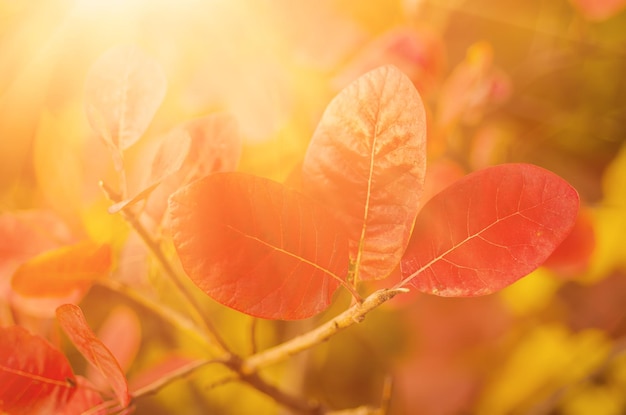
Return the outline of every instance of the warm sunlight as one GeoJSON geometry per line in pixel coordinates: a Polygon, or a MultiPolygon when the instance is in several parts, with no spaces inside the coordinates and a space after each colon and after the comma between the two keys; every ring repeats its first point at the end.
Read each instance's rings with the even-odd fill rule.
{"type": "Polygon", "coordinates": [[[617,415],[626,413],[626,253],[622,237],[626,234],[626,59],[626,0],[315,0],[49,0],[0,2],[0,415],[96,415],[245,414],[404,415],[508,414],[617,415]]]}

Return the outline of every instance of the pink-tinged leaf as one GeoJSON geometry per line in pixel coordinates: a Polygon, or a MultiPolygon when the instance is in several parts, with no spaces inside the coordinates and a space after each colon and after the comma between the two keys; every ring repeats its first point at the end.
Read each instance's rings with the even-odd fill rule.
{"type": "Polygon", "coordinates": [[[105,52],[93,65],[87,76],[85,84],[85,108],[87,117],[94,130],[114,152],[115,156],[120,156],[121,152],[131,146],[143,135],[164,97],[167,83],[164,73],[158,63],[153,60],[137,47],[131,46],[120,46],[105,52]]]}
{"type": "Polygon", "coordinates": [[[418,29],[411,27],[396,27],[375,39],[359,52],[346,66],[335,79],[335,84],[342,87],[366,72],[382,65],[394,65],[407,75],[422,94],[433,89],[442,74],[445,64],[444,46],[439,35],[425,29],[418,29]]]}
{"type": "Polygon", "coordinates": [[[570,232],[575,222],[579,204],[577,191],[560,177],[540,167],[526,164],[504,164],[478,171],[466,176],[431,199],[419,213],[408,248],[401,261],[402,285],[410,283],[423,292],[446,296],[474,296],[487,294],[500,290],[526,275],[542,264],[570,232]]]}
{"type": "Polygon", "coordinates": [[[142,184],[141,189],[136,192],[133,196],[117,203],[108,208],[108,212],[113,214],[129,206],[131,206],[149,197],[154,190],[168,177],[180,170],[190,150],[191,140],[187,132],[179,128],[177,128],[164,136],[160,142],[151,164],[150,172],[145,183],[142,184]]]}
{"type": "Polygon", "coordinates": [[[426,168],[426,136],[425,113],[421,98],[409,79],[394,66],[386,66],[367,73],[348,86],[329,104],[314,134],[304,160],[302,180],[305,191],[314,198],[323,203],[346,229],[350,240],[350,258],[355,268],[354,281],[385,278],[397,265],[406,247],[419,204],[426,168]]]}
{"type": "Polygon", "coordinates": [[[507,100],[511,93],[511,83],[507,75],[493,65],[493,51],[491,45],[485,42],[479,42],[468,48],[466,59],[457,65],[442,86],[439,95],[436,117],[437,126],[443,130],[449,129],[460,120],[470,124],[476,124],[483,116],[485,111],[490,105],[499,104],[507,100]]]}
{"type": "Polygon", "coordinates": [[[271,319],[301,319],[315,315],[329,306],[332,295],[346,275],[348,267],[347,239],[325,211],[307,197],[271,180],[241,173],[217,173],[194,182],[175,193],[170,199],[170,217],[173,240],[184,270],[196,285],[219,303],[253,316],[271,319]]]}
{"type": "Polygon", "coordinates": [[[201,362],[187,357],[175,355],[165,357],[167,358],[151,366],[130,379],[129,384],[129,388],[135,393],[142,388],[147,387],[155,382],[161,381],[170,375],[175,373],[179,373],[187,368],[200,366],[201,362]]]}
{"type": "MultiPolygon", "coordinates": [[[[133,362],[139,349],[141,342],[141,324],[137,315],[131,308],[120,305],[112,309],[107,317],[98,330],[97,336],[102,342],[112,353],[122,369],[126,371],[133,362]]],[[[107,385],[106,379],[91,365],[87,370],[87,377],[98,389],[105,389],[107,385]]]]}
{"type": "Polygon", "coordinates": [[[235,171],[238,165],[241,155],[243,143],[235,119],[226,113],[215,113],[204,117],[188,121],[179,128],[188,134],[191,139],[190,147],[180,168],[163,182],[151,195],[146,206],[146,211],[154,218],[160,221],[167,207],[167,200],[169,196],[182,186],[200,178],[216,172],[235,171]]]}
{"type": "Polygon", "coordinates": [[[67,304],[60,306],[57,310],[57,319],[64,331],[77,349],[85,358],[90,364],[97,368],[107,381],[112,388],[119,402],[123,407],[127,407],[130,402],[130,395],[128,391],[128,385],[125,375],[116,359],[109,349],[98,339],[88,325],[84,316],[81,310],[78,306],[71,304],[67,304]]]}
{"type": "Polygon", "coordinates": [[[601,21],[606,20],[618,14],[626,8],[626,0],[570,0],[574,7],[587,19],[593,21],[601,21]]]}
{"type": "Polygon", "coordinates": [[[76,379],[68,361],[62,353],[41,337],[30,334],[26,329],[18,326],[13,326],[5,328],[0,328],[0,413],[7,413],[13,415],[25,415],[54,413],[71,399],[76,389],[76,379]]]}
{"type": "Polygon", "coordinates": [[[111,247],[107,244],[100,244],[90,241],[84,241],[76,244],[45,252],[22,264],[15,272],[11,282],[13,290],[20,295],[30,297],[62,297],[70,295],[76,291],[85,292],[95,280],[108,276],[112,267],[112,254],[111,247]]]}

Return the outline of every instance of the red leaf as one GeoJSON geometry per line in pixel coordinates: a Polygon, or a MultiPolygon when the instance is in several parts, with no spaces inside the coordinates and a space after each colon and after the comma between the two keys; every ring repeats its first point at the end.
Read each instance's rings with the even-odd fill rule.
{"type": "Polygon", "coordinates": [[[76,389],[76,379],[66,357],[43,338],[31,334],[24,328],[17,326],[0,328],[0,412],[6,412],[12,415],[25,415],[51,413],[55,413],[55,409],[61,407],[71,399],[76,389]]]}
{"type": "Polygon", "coordinates": [[[65,297],[77,291],[85,292],[94,280],[107,276],[112,266],[112,256],[111,247],[106,244],[97,244],[91,241],[85,241],[80,243],[45,252],[21,265],[15,272],[12,279],[12,287],[15,292],[23,296],[34,297],[65,297]]]}
{"type": "Polygon", "coordinates": [[[123,407],[127,407],[130,402],[130,395],[128,391],[128,386],[126,378],[119,364],[111,352],[95,335],[88,325],[80,308],[72,304],[67,304],[60,306],[57,310],[57,319],[65,332],[75,346],[88,362],[98,369],[111,386],[118,400],[123,407]]]}
{"type": "Polygon", "coordinates": [[[131,46],[115,47],[104,53],[93,65],[87,76],[85,86],[85,108],[88,120],[96,133],[113,149],[117,168],[121,168],[121,152],[131,146],[143,135],[165,95],[167,81],[160,66],[136,47],[131,46]]]}
{"type": "Polygon", "coordinates": [[[566,182],[558,176],[537,166],[525,164],[504,164],[475,172],[463,178],[434,197],[424,206],[417,218],[410,244],[401,262],[402,284],[413,283],[420,291],[445,296],[474,296],[492,293],[509,285],[541,265],[570,232],[574,224],[579,204],[577,192],[566,182]]]}
{"type": "Polygon", "coordinates": [[[408,78],[393,66],[385,66],[365,74],[342,91],[328,106],[314,134],[303,163],[303,185],[306,191],[326,206],[346,226],[350,242],[350,255],[355,271],[354,280],[386,278],[398,263],[406,247],[418,207],[425,174],[425,111],[419,95],[408,78]]]}
{"type": "Polygon", "coordinates": [[[176,192],[170,199],[171,225],[174,243],[185,271],[196,285],[218,302],[250,315],[272,319],[302,319],[317,314],[329,306],[332,295],[347,272],[347,241],[336,225],[328,217],[327,213],[306,197],[270,180],[241,173],[217,173],[193,183],[176,192]]]}

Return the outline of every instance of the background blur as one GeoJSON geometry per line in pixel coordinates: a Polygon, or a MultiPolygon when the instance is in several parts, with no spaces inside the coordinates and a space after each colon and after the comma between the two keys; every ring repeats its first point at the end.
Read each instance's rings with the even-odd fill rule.
{"type": "MultiPolygon", "coordinates": [[[[326,105],[343,86],[370,69],[391,62],[411,78],[425,101],[429,118],[429,184],[431,193],[471,170],[505,162],[531,162],[556,172],[577,188],[583,202],[579,222],[569,241],[543,268],[499,294],[477,299],[443,299],[423,295],[401,300],[371,314],[365,322],[271,373],[277,383],[340,408],[380,403],[384,378],[392,378],[391,414],[623,414],[626,410],[626,243],[626,87],[626,0],[384,0],[377,1],[319,0],[311,3],[286,0],[75,0],[18,1],[0,0],[0,213],[37,209],[51,210],[74,232],[85,232],[96,240],[112,240],[132,251],[131,261],[119,269],[152,272],[144,251],[127,242],[123,222],[106,214],[107,203],[96,183],[114,176],[110,155],[91,132],[83,111],[83,86],[88,69],[103,52],[118,44],[135,44],[162,65],[168,81],[166,98],[135,152],[149,145],[151,138],[189,119],[222,110],[235,116],[245,143],[240,170],[284,181],[303,158],[309,140],[326,105]]],[[[278,410],[260,394],[237,385],[208,388],[221,375],[204,371],[138,403],[138,414],[273,413],[278,410]]],[[[142,319],[143,341],[129,369],[130,378],[173,350],[190,354],[194,347],[161,329],[146,315],[142,319]]],[[[315,322],[285,323],[260,322],[257,331],[268,345],[302,330],[315,322]]],[[[248,344],[250,319],[222,309],[216,311],[233,342],[248,344]]],[[[95,287],[82,305],[99,321],[110,301],[125,301],[95,287]]],[[[338,313],[345,301],[327,313],[338,313]]]]}

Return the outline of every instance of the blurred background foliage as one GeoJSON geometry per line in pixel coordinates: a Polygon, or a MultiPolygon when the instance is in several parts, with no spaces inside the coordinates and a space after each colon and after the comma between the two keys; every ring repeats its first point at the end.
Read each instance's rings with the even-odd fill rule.
{"type": "MultiPolygon", "coordinates": [[[[174,309],[179,301],[159,276],[159,270],[119,217],[106,214],[107,203],[96,183],[115,178],[109,154],[89,129],[82,109],[84,78],[91,64],[108,48],[123,43],[137,44],[163,66],[169,83],[166,98],[142,141],[131,150],[129,158],[137,160],[152,138],[186,120],[217,111],[228,111],[236,117],[245,143],[240,170],[284,181],[303,158],[310,137],[327,103],[343,86],[367,70],[386,63],[395,64],[411,78],[424,98],[429,116],[429,192],[433,192],[469,171],[504,162],[531,162],[562,175],[580,191],[582,206],[580,221],[568,245],[544,267],[499,294],[476,299],[447,299],[411,294],[371,314],[363,324],[266,374],[278,384],[338,408],[380,404],[385,383],[392,385],[390,414],[623,414],[626,410],[626,325],[624,317],[626,297],[626,146],[626,3],[622,0],[408,0],[378,1],[320,0],[315,2],[223,0],[109,0],[0,1],[0,212],[5,215],[24,210],[51,210],[74,234],[114,243],[120,253],[115,278],[137,281],[174,309]]],[[[280,413],[279,409],[263,395],[235,383],[215,387],[226,374],[212,366],[138,403],[137,414],[181,413],[280,413]]],[[[95,327],[103,323],[113,303],[130,305],[141,317],[142,343],[128,370],[130,379],[161,361],[203,353],[187,336],[165,328],[159,320],[121,295],[95,286],[82,305],[95,327]]],[[[319,319],[296,323],[258,322],[203,300],[228,340],[243,355],[275,343],[314,326],[319,319]]],[[[325,317],[342,310],[347,300],[340,297],[325,317]]]]}

